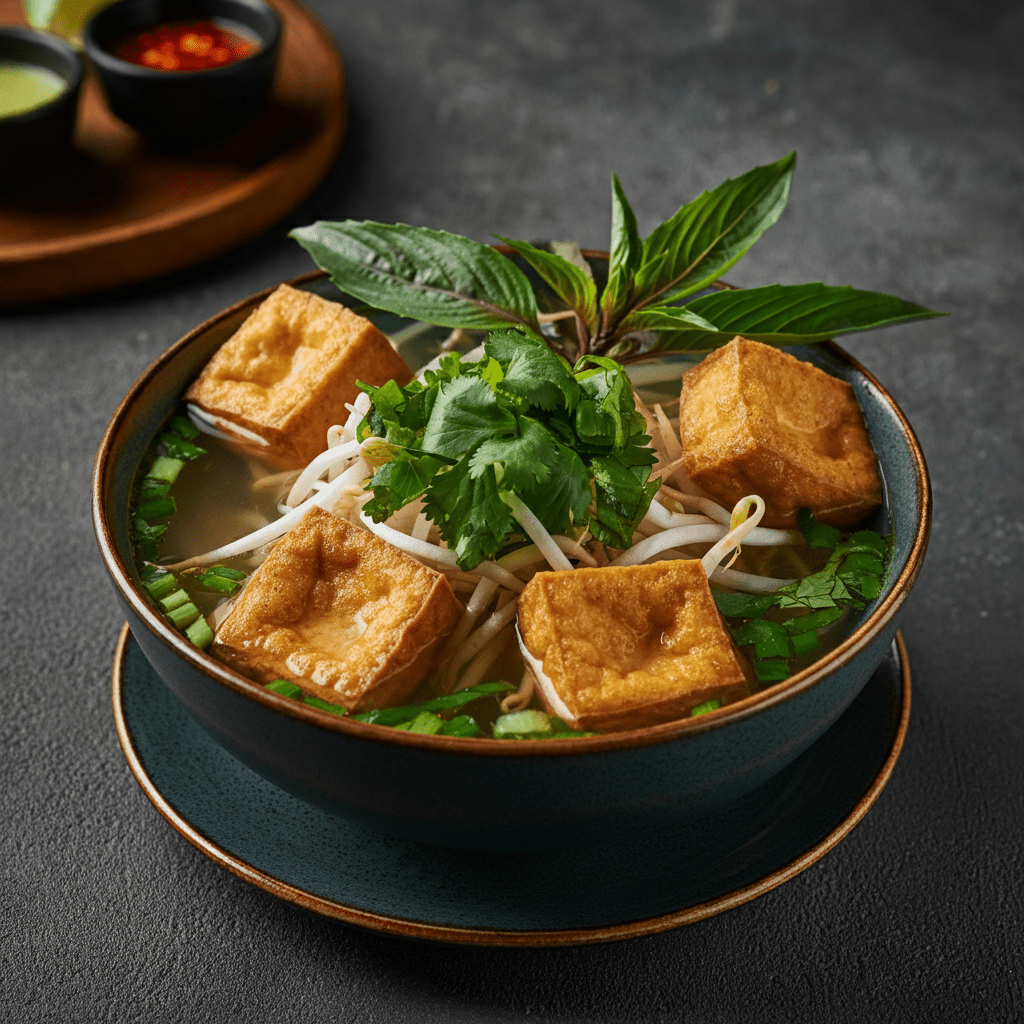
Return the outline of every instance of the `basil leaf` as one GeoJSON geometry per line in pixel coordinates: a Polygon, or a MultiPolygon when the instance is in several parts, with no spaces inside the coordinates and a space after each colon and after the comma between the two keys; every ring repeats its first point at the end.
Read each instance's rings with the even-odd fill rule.
{"type": "Polygon", "coordinates": [[[597,292],[595,282],[584,270],[558,255],[538,248],[527,242],[494,235],[501,241],[515,250],[539,275],[552,290],[573,310],[579,315],[588,330],[593,330],[597,317],[597,292]]]}
{"type": "Polygon", "coordinates": [[[618,332],[624,334],[635,331],[690,331],[695,330],[709,334],[717,333],[717,326],[703,318],[686,306],[649,306],[633,311],[627,315],[619,325],[618,332]]]}
{"type": "Polygon", "coordinates": [[[601,298],[602,323],[601,336],[609,336],[623,313],[630,303],[635,275],[643,263],[643,247],[639,237],[635,216],[617,178],[612,175],[612,225],[608,282],[601,298]]]}
{"type": "Polygon", "coordinates": [[[682,308],[714,324],[718,331],[687,329],[662,334],[654,346],[657,351],[679,350],[708,351],[724,345],[737,336],[778,346],[805,344],[830,339],[836,336],[945,315],[890,295],[858,290],[848,286],[827,286],[818,282],[798,285],[771,285],[757,288],[720,291],[694,300],[682,308]]]}
{"type": "Polygon", "coordinates": [[[796,156],[791,153],[774,163],[756,168],[734,179],[728,179],[710,193],[706,192],[682,207],[669,220],[658,226],[643,243],[644,263],[664,254],[666,259],[640,299],[645,303],[665,304],[693,293],[710,284],[736,263],[780,216],[787,203],[796,156]]]}
{"type": "Polygon", "coordinates": [[[523,324],[539,331],[535,296],[526,276],[508,259],[489,246],[451,233],[424,228],[347,220],[340,222],[321,221],[289,232],[341,290],[380,309],[439,326],[488,329],[523,324]]]}

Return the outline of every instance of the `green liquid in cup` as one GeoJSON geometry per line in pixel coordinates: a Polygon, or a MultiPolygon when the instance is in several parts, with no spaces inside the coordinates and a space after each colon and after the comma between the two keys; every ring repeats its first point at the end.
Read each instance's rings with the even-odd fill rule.
{"type": "Polygon", "coordinates": [[[67,85],[62,77],[48,68],[20,62],[0,60],[0,118],[22,114],[46,104],[66,89],[67,85]]]}

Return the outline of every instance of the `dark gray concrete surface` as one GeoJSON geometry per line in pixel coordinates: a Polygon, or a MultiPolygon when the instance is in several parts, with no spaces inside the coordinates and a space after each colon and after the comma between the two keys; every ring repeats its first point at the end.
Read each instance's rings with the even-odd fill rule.
{"type": "Polygon", "coordinates": [[[0,314],[0,415],[3,465],[0,611],[4,704],[0,724],[0,1018],[12,1021],[400,1021],[1005,1022],[1024,1020],[1021,929],[1024,924],[1024,674],[1020,668],[1024,508],[1021,393],[1024,386],[1024,6],[1013,2],[833,0],[575,3],[564,0],[383,0],[367,5],[315,0],[347,60],[353,109],[349,140],[339,165],[320,190],[284,223],[236,251],[170,278],[107,295],[0,314]],[[604,248],[609,225],[609,173],[618,173],[646,231],[700,190],[796,148],[800,159],[786,215],[730,276],[739,284],[816,280],[896,293],[953,316],[851,339],[846,344],[889,388],[916,427],[930,465],[936,498],[931,550],[903,624],[914,672],[913,714],[905,750],[888,787],[862,824],[821,862],[769,895],[701,924],[627,943],[564,950],[504,951],[407,943],[318,919],[250,887],[205,859],[163,822],[130,776],[114,737],[108,672],[120,619],[95,548],[87,507],[92,456],[106,421],[134,378],[174,340],[220,308],[310,267],[286,230],[319,217],[359,217],[426,224],[474,236],[561,237],[604,248]]]}

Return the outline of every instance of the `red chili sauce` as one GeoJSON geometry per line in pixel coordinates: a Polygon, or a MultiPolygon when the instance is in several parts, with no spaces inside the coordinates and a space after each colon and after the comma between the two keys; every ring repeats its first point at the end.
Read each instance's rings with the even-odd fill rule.
{"type": "Polygon", "coordinates": [[[171,71],[197,71],[219,67],[251,55],[259,48],[256,38],[224,27],[211,20],[190,20],[160,24],[132,34],[111,48],[112,55],[120,59],[143,67],[171,71]]]}

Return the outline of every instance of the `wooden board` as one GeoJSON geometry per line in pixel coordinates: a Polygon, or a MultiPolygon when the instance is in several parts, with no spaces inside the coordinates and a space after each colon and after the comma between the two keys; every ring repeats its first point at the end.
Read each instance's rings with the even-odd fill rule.
{"type": "MultiPolygon", "coordinates": [[[[328,32],[295,0],[271,0],[284,22],[281,52],[271,103],[264,115],[226,141],[188,155],[157,154],[148,149],[139,134],[108,112],[97,84],[89,74],[83,86],[75,139],[76,153],[53,185],[0,199],[0,307],[90,293],[159,276],[210,257],[262,232],[282,218],[317,186],[335,160],[346,130],[347,108],[344,67],[328,32]]],[[[19,0],[0,0],[0,24],[24,24],[19,0]]]]}

